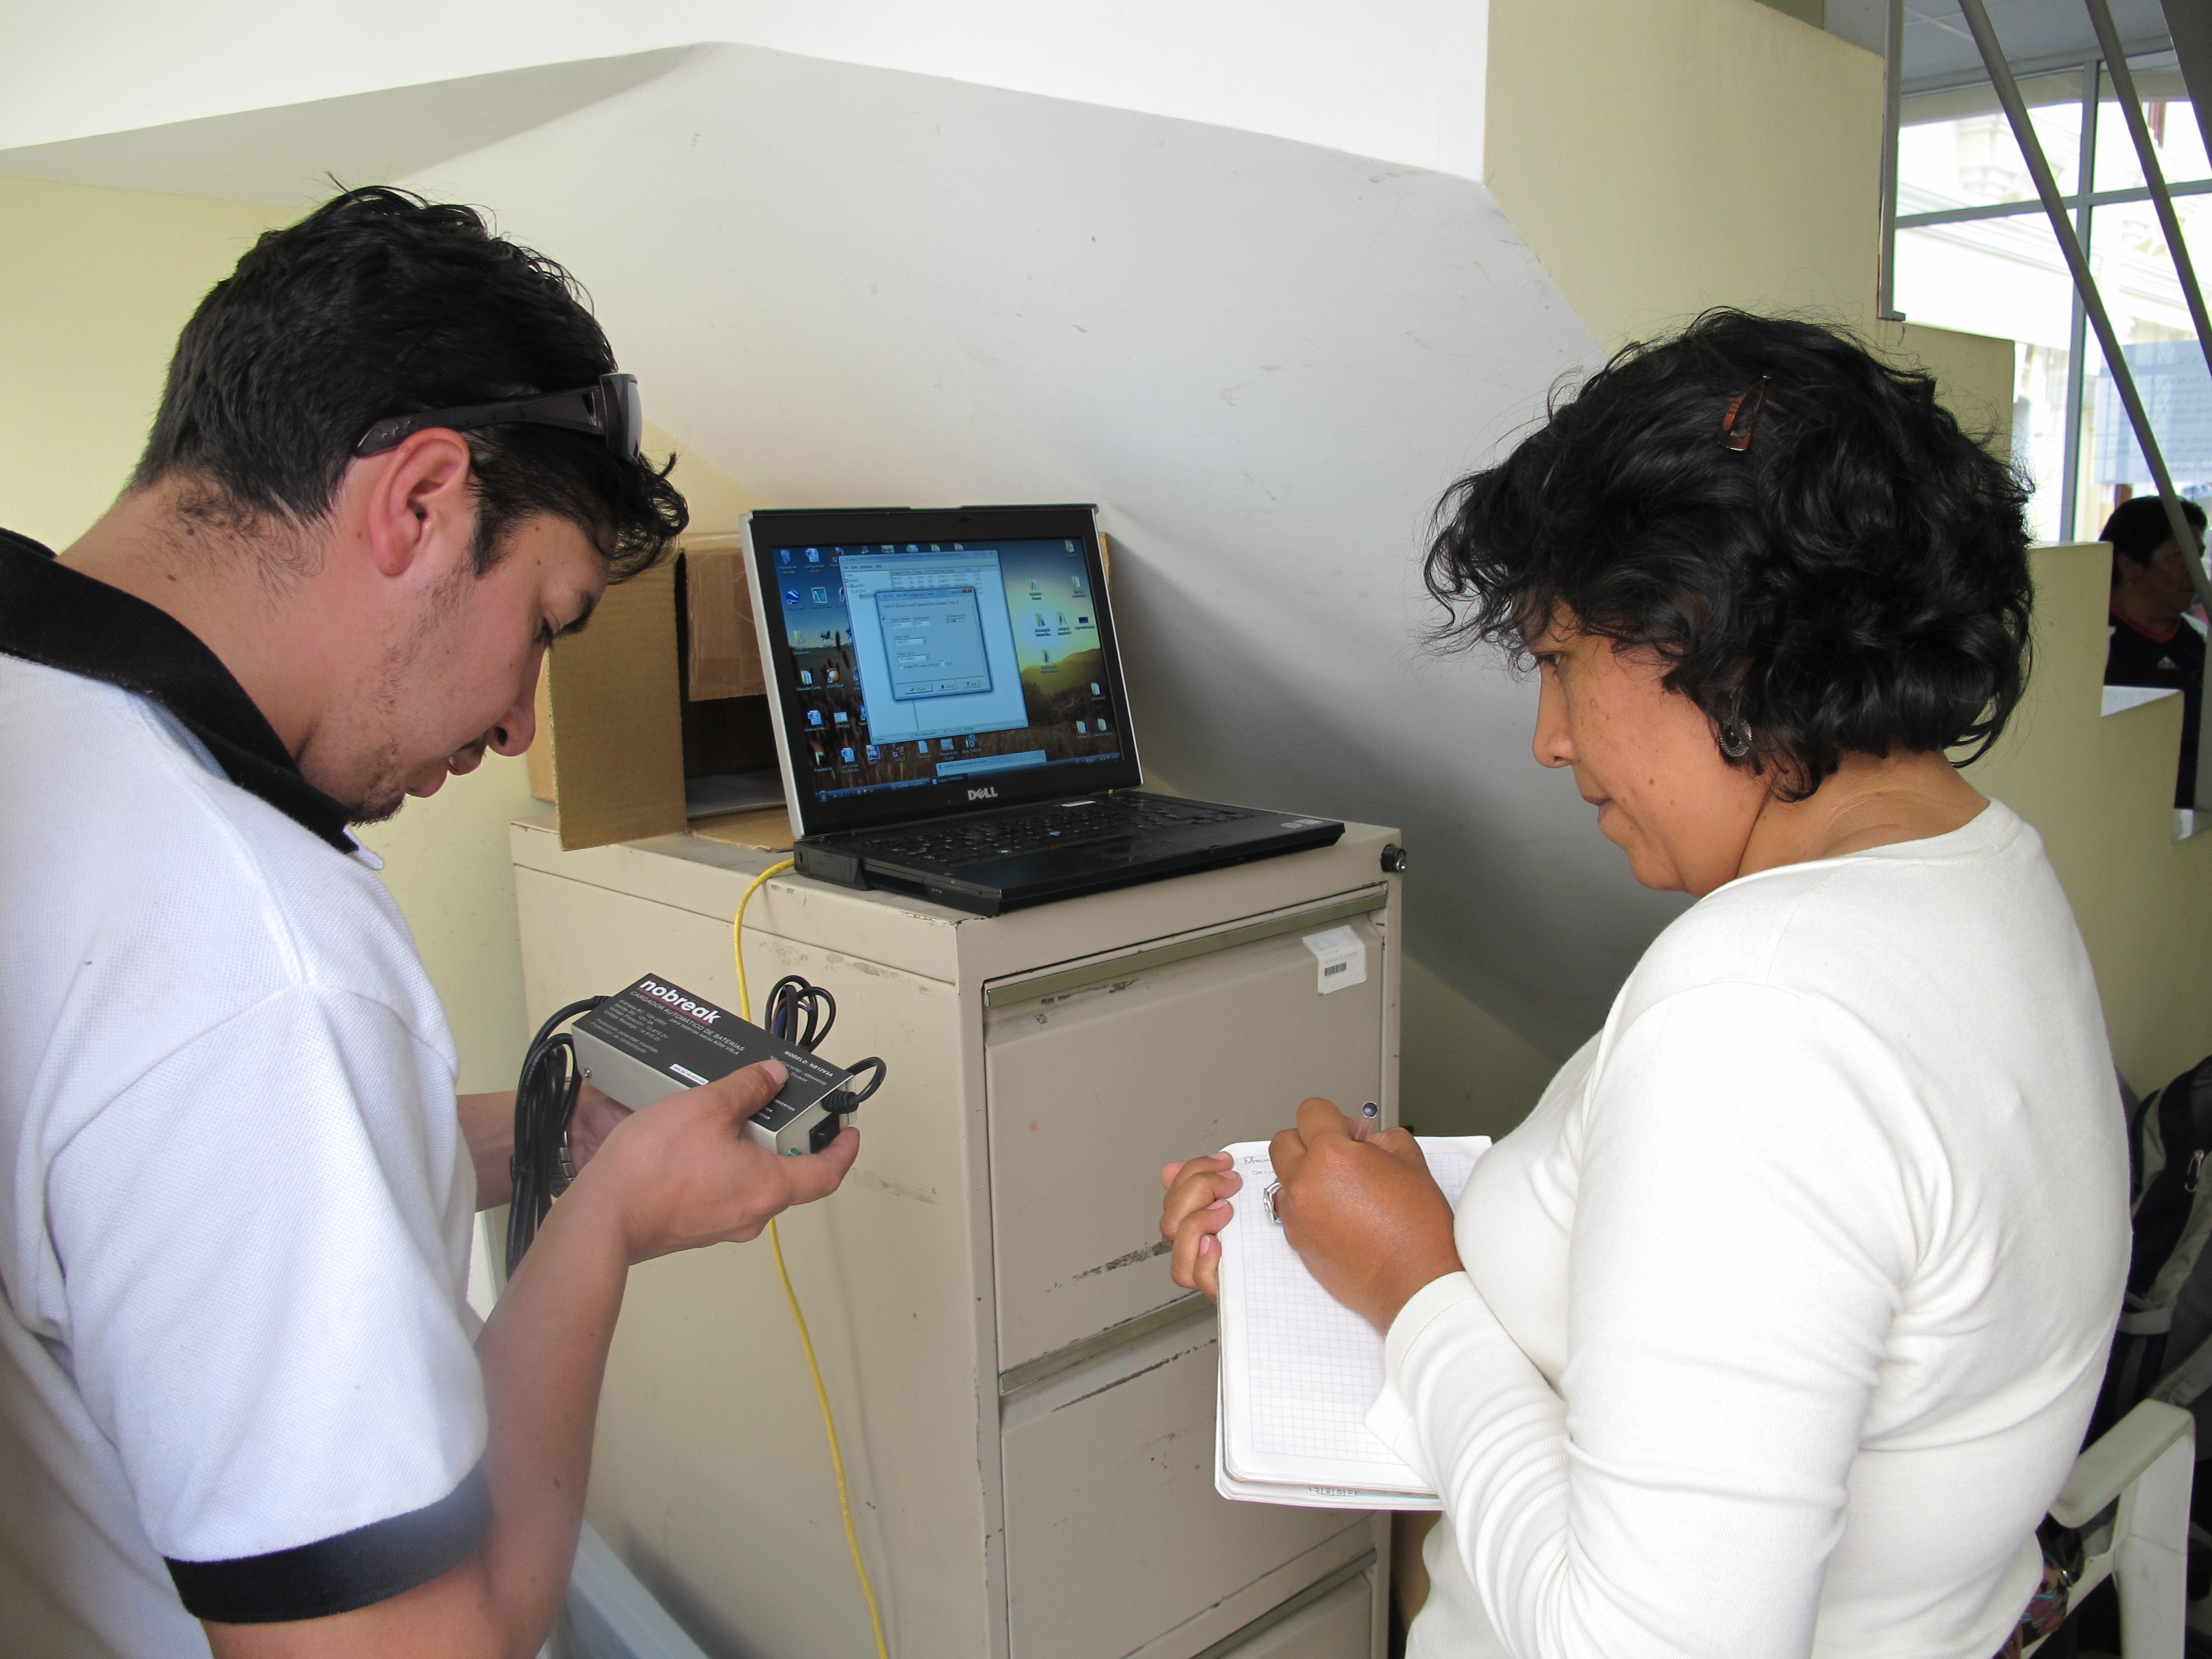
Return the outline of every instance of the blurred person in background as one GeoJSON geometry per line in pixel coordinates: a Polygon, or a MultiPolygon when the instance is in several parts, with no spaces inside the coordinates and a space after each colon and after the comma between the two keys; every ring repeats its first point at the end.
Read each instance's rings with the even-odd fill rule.
{"type": "MultiPolygon", "coordinates": [[[[2162,497],[2148,495],[2122,503],[2108,519],[2098,538],[2114,546],[2110,605],[2110,639],[2104,682],[2107,685],[2179,690],[2184,696],[2183,732],[2174,800],[2177,808],[2195,806],[2206,654],[2203,626],[2191,612],[2197,599],[2185,555],[2174,538],[2162,497]]],[[[2205,509],[2195,501],[2184,500],[2180,507],[2202,544],[2207,524],[2205,509]]]]}

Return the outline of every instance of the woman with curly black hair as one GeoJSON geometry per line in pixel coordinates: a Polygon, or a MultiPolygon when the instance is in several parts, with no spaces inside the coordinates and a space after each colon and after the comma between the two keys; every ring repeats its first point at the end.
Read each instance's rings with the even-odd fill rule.
{"type": "MultiPolygon", "coordinates": [[[[2031,597],[2020,484],[1936,403],[1933,384],[1813,325],[1716,312],[1668,343],[1625,350],[1501,463],[1449,495],[1426,569],[1455,640],[1502,644],[1540,672],[1536,760],[1567,769],[1642,883],[1698,899],[1646,951],[1597,1036],[1566,1064],[1527,1121],[1480,1160],[1454,1213],[1402,1132],[1362,1142],[1334,1104],[1310,1100],[1273,1149],[1286,1233],[1323,1285],[1386,1334],[1388,1383],[1369,1425],[1435,1484],[1447,1511],[1426,1548],[1433,1588],[1408,1643],[1414,1657],[1867,1655],[1984,1659],[2004,1648],[2042,1578],[2035,1527],[2063,1482],[2090,1416],[2127,1267],[2127,1158],[2096,986],[2069,907],[2033,829],[1972,788],[1948,756],[1993,742],[2022,694],[2031,597]]],[[[1164,1218],[1178,1282],[1213,1291],[1231,1175],[1218,1156],[1170,1168],[1164,1218]]]]}

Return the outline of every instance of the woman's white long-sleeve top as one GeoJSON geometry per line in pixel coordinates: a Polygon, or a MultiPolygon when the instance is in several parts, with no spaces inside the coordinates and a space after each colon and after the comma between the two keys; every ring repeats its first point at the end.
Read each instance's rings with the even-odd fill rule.
{"type": "Polygon", "coordinates": [[[1620,994],[1602,1031],[1565,1066],[1531,1117],[1480,1163],[1457,1207],[1456,1242],[1466,1268],[1418,1293],[1388,1333],[1388,1387],[1370,1422],[1437,1485],[1447,1510],[1426,1550],[1433,1590],[1412,1632],[1411,1659],[1789,1658],[1990,1659],[2040,1580],[2033,1530],[2078,1451],[2118,1310],[2129,1242],[2124,1133],[2091,963],[2036,833],[1996,803],[1954,834],[1741,878],[1698,902],[1655,942],[1620,994]]]}

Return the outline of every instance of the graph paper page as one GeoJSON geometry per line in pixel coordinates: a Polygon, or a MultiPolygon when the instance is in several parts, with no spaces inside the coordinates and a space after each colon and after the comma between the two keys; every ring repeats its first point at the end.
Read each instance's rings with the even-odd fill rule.
{"type": "MultiPolygon", "coordinates": [[[[1383,1385],[1383,1340],[1363,1318],[1340,1305],[1316,1281],[1265,1211],[1265,1192],[1274,1176],[1267,1142],[1246,1142],[1228,1146],[1244,1185],[1231,1201],[1232,1220],[1223,1229],[1220,1316],[1222,1348],[1220,1449],[1226,1473],[1233,1480],[1421,1496],[1426,1490],[1418,1475],[1369,1431],[1364,1419],[1383,1385]]],[[[1476,1158],[1491,1145],[1487,1137],[1421,1138],[1420,1146],[1442,1189],[1455,1204],[1476,1158]]]]}

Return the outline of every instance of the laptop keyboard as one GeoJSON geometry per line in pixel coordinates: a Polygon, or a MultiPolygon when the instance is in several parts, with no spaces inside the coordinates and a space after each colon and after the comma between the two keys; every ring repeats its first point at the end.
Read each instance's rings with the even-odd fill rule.
{"type": "Polygon", "coordinates": [[[939,823],[855,838],[870,856],[951,864],[1115,839],[1146,831],[1232,821],[1251,816],[1248,812],[1198,803],[1137,795],[1109,795],[1097,799],[939,823]]]}

